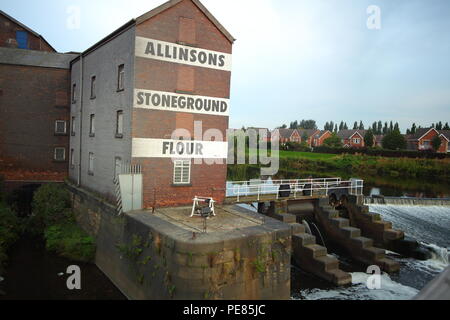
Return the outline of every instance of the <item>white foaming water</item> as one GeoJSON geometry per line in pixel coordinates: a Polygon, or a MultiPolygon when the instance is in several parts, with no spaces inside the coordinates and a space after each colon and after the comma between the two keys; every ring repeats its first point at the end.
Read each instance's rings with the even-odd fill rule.
{"type": "Polygon", "coordinates": [[[309,300],[409,300],[418,294],[418,290],[408,286],[406,286],[392,280],[387,273],[383,273],[381,276],[381,288],[372,290],[368,289],[366,284],[368,279],[371,275],[360,272],[351,273],[352,279],[352,286],[344,288],[339,288],[332,290],[323,290],[319,289],[305,290],[301,291],[302,299],[309,300]]]}
{"type": "Polygon", "coordinates": [[[381,280],[381,289],[375,290],[368,289],[366,285],[367,280],[371,275],[360,272],[352,273],[352,286],[350,287],[327,290],[317,289],[304,290],[300,292],[303,299],[313,300],[409,300],[415,296],[424,285],[449,266],[449,250],[445,247],[450,247],[450,207],[430,207],[379,205],[370,205],[371,212],[380,213],[385,220],[393,223],[393,227],[404,231],[406,235],[418,240],[420,244],[431,252],[432,258],[425,261],[421,261],[410,258],[403,258],[394,252],[386,251],[390,257],[400,262],[403,270],[399,276],[395,275],[396,282],[387,274],[383,274],[381,280]],[[408,285],[415,285],[415,289],[408,285]]]}

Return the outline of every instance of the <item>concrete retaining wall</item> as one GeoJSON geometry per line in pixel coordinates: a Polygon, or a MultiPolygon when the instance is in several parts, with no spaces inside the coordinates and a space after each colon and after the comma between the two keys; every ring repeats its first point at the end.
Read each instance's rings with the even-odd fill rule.
{"type": "Polygon", "coordinates": [[[192,233],[157,217],[148,212],[131,213],[118,218],[113,207],[94,195],[72,186],[68,186],[73,198],[74,207],[79,224],[97,240],[96,264],[129,299],[290,299],[291,227],[268,217],[265,224],[233,231],[208,234],[197,234],[195,240],[192,233]]]}

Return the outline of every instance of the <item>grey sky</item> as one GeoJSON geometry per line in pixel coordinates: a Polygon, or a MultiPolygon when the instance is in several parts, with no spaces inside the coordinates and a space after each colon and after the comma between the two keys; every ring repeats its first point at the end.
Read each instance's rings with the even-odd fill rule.
{"type": "MultiPolygon", "coordinates": [[[[425,126],[437,121],[450,122],[450,0],[277,0],[201,0],[205,5],[236,38],[233,56],[231,127],[252,126],[273,127],[296,120],[316,119],[321,128],[326,121],[346,120],[349,125],[362,119],[366,126],[377,120],[399,122],[403,131],[413,122],[425,126]],[[369,16],[366,11],[369,5],[378,5],[381,10],[381,30],[369,30],[366,25],[369,16]]],[[[108,0],[56,1],[0,0],[1,9],[41,34],[59,51],[82,51],[128,21],[164,2],[164,0],[108,0]],[[67,30],[68,9],[71,5],[81,8],[81,24],[79,29],[67,30]]]]}

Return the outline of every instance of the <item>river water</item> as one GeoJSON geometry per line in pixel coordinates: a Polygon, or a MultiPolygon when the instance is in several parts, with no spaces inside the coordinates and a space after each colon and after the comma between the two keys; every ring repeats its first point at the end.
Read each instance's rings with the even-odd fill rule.
{"type": "Polygon", "coordinates": [[[424,246],[430,249],[432,253],[432,259],[425,261],[420,261],[388,252],[389,257],[399,262],[401,266],[400,272],[392,275],[383,274],[381,280],[381,289],[369,290],[366,284],[369,275],[364,272],[364,268],[347,259],[346,257],[338,256],[341,261],[341,267],[352,274],[352,287],[340,288],[328,285],[319,280],[313,278],[297,269],[293,270],[292,298],[297,299],[316,300],[320,299],[357,300],[403,300],[412,298],[430,281],[446,268],[449,264],[450,238],[450,207],[395,206],[385,205],[370,205],[371,212],[381,213],[383,219],[393,223],[393,227],[404,231],[406,235],[416,239],[424,246]]]}

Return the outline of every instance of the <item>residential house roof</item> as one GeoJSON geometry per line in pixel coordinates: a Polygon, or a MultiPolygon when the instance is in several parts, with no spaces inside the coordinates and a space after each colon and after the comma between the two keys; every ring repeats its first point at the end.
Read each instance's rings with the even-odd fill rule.
{"type": "Polygon", "coordinates": [[[306,134],[308,138],[309,138],[318,132],[318,130],[316,129],[297,129],[298,133],[299,133],[300,137],[302,137],[306,134]]]}
{"type": "Polygon", "coordinates": [[[408,140],[414,140],[414,141],[418,140],[428,133],[431,130],[435,130],[438,134],[438,132],[436,129],[432,128],[420,128],[415,130],[417,131],[413,134],[407,135],[407,137],[404,137],[408,140]]]}
{"type": "Polygon", "coordinates": [[[276,129],[273,131],[278,131],[279,133],[279,137],[282,138],[289,139],[293,135],[296,130],[294,129],[287,129],[279,128],[281,129],[276,129]]]}
{"type": "Polygon", "coordinates": [[[346,139],[350,139],[353,135],[358,134],[362,137],[364,137],[366,132],[366,130],[361,130],[357,129],[359,130],[341,130],[337,133],[338,137],[345,140],[346,139]]]}

